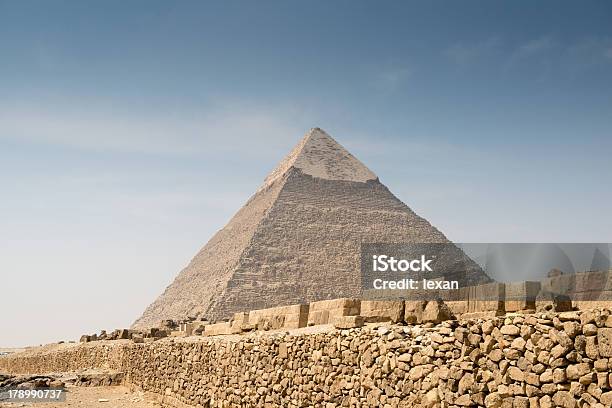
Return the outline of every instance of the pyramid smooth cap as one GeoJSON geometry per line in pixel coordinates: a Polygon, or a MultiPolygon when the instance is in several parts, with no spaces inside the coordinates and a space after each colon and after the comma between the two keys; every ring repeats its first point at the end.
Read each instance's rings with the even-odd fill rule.
{"type": "Polygon", "coordinates": [[[263,187],[268,186],[281,177],[292,167],[300,170],[304,173],[322,179],[361,182],[378,179],[376,175],[323,130],[319,128],[312,128],[292,150],[266,178],[263,187]]]}

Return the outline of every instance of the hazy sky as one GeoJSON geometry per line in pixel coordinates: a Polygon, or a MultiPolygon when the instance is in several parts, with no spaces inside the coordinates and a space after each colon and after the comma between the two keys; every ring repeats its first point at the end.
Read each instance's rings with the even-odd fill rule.
{"type": "Polygon", "coordinates": [[[2,325],[0,347],[79,338],[80,333],[128,326],[259,186],[265,176],[310,127],[321,126],[371,168],[398,197],[457,242],[612,242],[612,23],[612,5],[606,1],[497,2],[251,1],[198,2],[180,1],[0,1],[0,253],[2,325]]]}

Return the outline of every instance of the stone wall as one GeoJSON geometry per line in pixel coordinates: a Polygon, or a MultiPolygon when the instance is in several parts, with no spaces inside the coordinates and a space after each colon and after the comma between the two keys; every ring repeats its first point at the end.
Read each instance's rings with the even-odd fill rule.
{"type": "Polygon", "coordinates": [[[213,337],[168,338],[145,344],[121,340],[72,345],[46,352],[28,352],[0,358],[0,372],[27,373],[101,367],[122,371],[126,381],[175,406],[215,406],[321,407],[352,406],[370,407],[423,406],[549,407],[608,407],[612,405],[612,317],[609,309],[558,313],[512,314],[487,320],[446,321],[438,325],[383,325],[377,323],[354,329],[317,331],[313,327],[294,330],[213,337]]]}
{"type": "Polygon", "coordinates": [[[71,344],[67,343],[45,350],[33,350],[4,356],[0,356],[0,373],[13,374],[37,374],[80,371],[91,369],[105,369],[122,371],[124,358],[124,352],[135,345],[131,340],[117,340],[115,341],[100,341],[89,343],[71,344]]]}

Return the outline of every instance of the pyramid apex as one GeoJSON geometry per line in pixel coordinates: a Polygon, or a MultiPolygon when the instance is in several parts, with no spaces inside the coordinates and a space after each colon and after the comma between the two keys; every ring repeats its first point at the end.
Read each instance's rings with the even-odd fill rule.
{"type": "Polygon", "coordinates": [[[319,178],[330,180],[339,180],[359,182],[364,182],[377,179],[376,175],[321,128],[313,127],[306,134],[292,150],[266,178],[262,188],[271,184],[292,168],[300,169],[303,173],[319,178]]]}
{"type": "Polygon", "coordinates": [[[312,138],[326,138],[331,140],[336,143],[338,143],[330,135],[321,128],[317,127],[313,127],[306,133],[302,139],[303,140],[311,139],[312,138]]]}

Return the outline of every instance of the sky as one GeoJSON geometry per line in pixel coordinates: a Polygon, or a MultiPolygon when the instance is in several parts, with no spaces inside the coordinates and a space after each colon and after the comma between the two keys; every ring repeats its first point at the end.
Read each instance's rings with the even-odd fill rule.
{"type": "Polygon", "coordinates": [[[0,1],[0,308],[3,318],[0,348],[78,339],[79,334],[129,326],[217,230],[223,226],[309,128],[322,127],[364,163],[404,202],[456,242],[612,242],[612,160],[612,5],[606,1],[512,1],[415,2],[407,1],[211,1],[0,1]]]}

